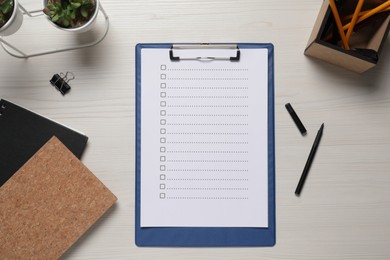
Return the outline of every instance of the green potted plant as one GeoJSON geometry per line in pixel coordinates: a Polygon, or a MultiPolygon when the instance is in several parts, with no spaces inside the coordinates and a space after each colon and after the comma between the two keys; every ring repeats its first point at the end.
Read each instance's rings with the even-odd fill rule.
{"type": "Polygon", "coordinates": [[[98,0],[44,0],[44,7],[43,11],[47,16],[50,21],[57,27],[63,30],[68,31],[83,32],[87,31],[92,28],[93,25],[96,20],[99,9],[99,4],[98,0]]]}
{"type": "Polygon", "coordinates": [[[23,16],[22,12],[19,10],[17,0],[0,0],[0,36],[7,36],[12,34],[16,32],[20,27],[23,21],[23,16]]]}

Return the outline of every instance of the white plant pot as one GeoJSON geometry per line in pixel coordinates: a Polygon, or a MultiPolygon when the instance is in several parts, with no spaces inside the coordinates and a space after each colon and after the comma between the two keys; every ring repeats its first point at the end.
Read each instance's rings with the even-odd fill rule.
{"type": "MultiPolygon", "coordinates": [[[[58,25],[51,21],[50,17],[47,17],[47,18],[51,24],[57,28],[62,30],[65,31],[78,33],[82,33],[86,32],[90,30],[94,27],[99,11],[100,5],[99,0],[95,0],[95,3],[96,7],[93,15],[88,22],[87,21],[84,25],[74,28],[64,28],[58,25]]],[[[43,0],[44,7],[48,6],[47,5],[47,0],[43,0]]]]}
{"type": "Polygon", "coordinates": [[[17,31],[18,31],[21,26],[23,22],[23,14],[19,8],[17,0],[14,0],[14,5],[13,12],[10,18],[0,29],[0,36],[8,36],[13,34],[17,31]]]}

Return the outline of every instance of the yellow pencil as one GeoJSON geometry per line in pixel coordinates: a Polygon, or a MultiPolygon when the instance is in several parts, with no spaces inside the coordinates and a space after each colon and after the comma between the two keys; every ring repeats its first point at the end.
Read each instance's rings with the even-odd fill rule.
{"type": "MultiPolygon", "coordinates": [[[[359,23],[372,16],[384,10],[389,7],[390,7],[390,0],[373,9],[368,12],[360,17],[358,19],[356,23],[359,23]]],[[[346,30],[350,27],[351,23],[347,23],[349,24],[344,25],[342,29],[342,30],[346,30]]],[[[332,1],[334,0],[330,0],[332,1]]]]}
{"type": "MultiPolygon", "coordinates": [[[[370,11],[371,10],[365,10],[367,11],[363,11],[359,13],[359,17],[363,15],[364,15],[370,11]]],[[[390,11],[390,7],[387,7],[387,8],[376,13],[380,13],[390,11]]],[[[353,14],[346,16],[345,19],[351,19],[353,16],[353,14]]]]}
{"type": "Polygon", "coordinates": [[[364,3],[364,0],[359,0],[359,1],[354,12],[354,14],[350,23],[350,25],[346,34],[346,39],[348,43],[351,35],[357,21],[359,14],[364,3]]]}
{"type": "Polygon", "coordinates": [[[339,32],[343,45],[344,49],[348,50],[350,49],[344,32],[340,17],[338,12],[337,7],[334,1],[335,0],[329,0],[331,9],[337,26],[339,32]]]}

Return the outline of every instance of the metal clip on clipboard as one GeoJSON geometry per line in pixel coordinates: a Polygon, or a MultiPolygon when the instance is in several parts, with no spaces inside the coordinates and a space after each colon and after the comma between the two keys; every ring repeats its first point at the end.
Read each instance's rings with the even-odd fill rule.
{"type": "Polygon", "coordinates": [[[171,61],[192,60],[205,61],[224,60],[228,60],[234,62],[238,62],[240,59],[240,50],[238,46],[239,45],[233,44],[175,44],[171,46],[169,54],[170,55],[170,59],[171,61]],[[184,57],[174,56],[174,50],[182,50],[185,49],[235,49],[237,50],[236,55],[237,56],[229,57],[208,57],[210,56],[204,57],[184,57]]]}

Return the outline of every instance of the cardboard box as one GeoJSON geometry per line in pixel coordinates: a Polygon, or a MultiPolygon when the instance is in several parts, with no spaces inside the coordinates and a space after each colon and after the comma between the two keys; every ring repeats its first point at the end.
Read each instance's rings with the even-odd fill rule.
{"type": "MultiPolygon", "coordinates": [[[[351,50],[344,50],[340,43],[330,42],[328,38],[331,30],[336,34],[333,15],[328,0],[324,0],[307,45],[305,51],[305,55],[317,58],[358,73],[362,73],[370,69],[376,65],[379,59],[381,50],[389,32],[389,25],[390,17],[389,13],[383,13],[375,19],[370,18],[370,22],[367,21],[365,26],[360,25],[359,30],[351,35],[349,42],[351,50]]],[[[357,1],[348,1],[352,5],[343,7],[343,11],[340,12],[340,16],[348,14],[353,14],[357,1]]],[[[378,6],[378,1],[370,2],[373,7],[378,6]]],[[[368,9],[366,5],[362,10],[368,9]]]]}

